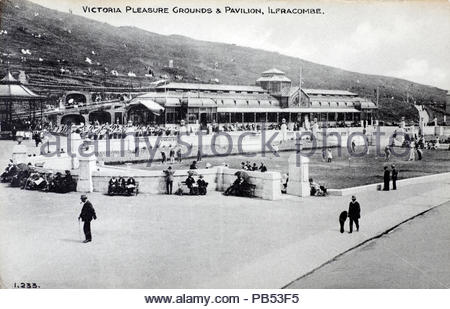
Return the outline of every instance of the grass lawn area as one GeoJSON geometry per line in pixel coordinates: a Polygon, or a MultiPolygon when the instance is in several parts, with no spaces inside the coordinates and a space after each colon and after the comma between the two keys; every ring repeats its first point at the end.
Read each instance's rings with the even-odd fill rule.
{"type": "MultiPolygon", "coordinates": [[[[423,159],[420,161],[407,161],[408,156],[392,157],[389,162],[385,161],[384,154],[376,155],[374,146],[372,147],[369,154],[362,157],[349,156],[346,148],[342,148],[340,156],[337,148],[332,149],[333,155],[333,162],[329,163],[322,161],[322,155],[320,149],[310,156],[310,177],[329,188],[337,189],[357,186],[375,183],[383,181],[383,166],[395,163],[396,167],[399,172],[399,179],[409,178],[445,172],[450,172],[450,151],[444,150],[423,150],[423,159]]],[[[295,151],[288,151],[284,152],[279,152],[277,156],[267,152],[263,158],[263,154],[253,154],[253,157],[241,155],[236,155],[225,157],[204,157],[202,161],[198,165],[199,168],[204,168],[207,162],[213,165],[220,165],[226,163],[232,168],[239,168],[241,162],[246,161],[255,162],[259,166],[262,161],[267,166],[269,171],[278,171],[282,173],[288,173],[288,158],[295,151]]],[[[136,167],[154,170],[161,170],[167,168],[158,162],[149,166],[145,163],[133,165],[136,167]]],[[[172,164],[175,169],[188,169],[189,166],[193,159],[188,159],[181,163],[172,164]]],[[[406,150],[403,148],[396,148],[396,152],[400,153],[406,150]]]]}

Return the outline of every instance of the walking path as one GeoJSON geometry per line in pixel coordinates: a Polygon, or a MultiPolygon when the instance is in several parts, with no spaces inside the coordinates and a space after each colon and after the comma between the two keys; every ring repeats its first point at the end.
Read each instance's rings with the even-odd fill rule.
{"type": "Polygon", "coordinates": [[[384,289],[423,289],[450,288],[450,224],[450,202],[445,203],[405,223],[386,234],[342,255],[330,263],[290,284],[287,288],[322,288],[357,289],[375,288],[384,289]]]}
{"type": "MultiPolygon", "coordinates": [[[[373,198],[362,203],[363,210],[360,232],[339,234],[336,216],[335,228],[328,229],[291,244],[281,250],[273,252],[234,272],[222,277],[217,278],[205,285],[223,288],[259,288],[282,287],[286,286],[291,282],[311,272],[342,254],[372,239],[380,236],[400,224],[418,215],[450,200],[450,192],[449,190],[450,176],[448,181],[435,189],[424,192],[416,192],[416,186],[404,188],[401,191],[414,192],[414,196],[397,199],[402,193],[392,191],[388,193],[384,192],[371,192],[373,198]],[[381,207],[372,206],[374,210],[364,214],[364,209],[372,208],[370,204],[378,204],[382,201],[385,206],[381,207]],[[376,196],[380,194],[390,194],[389,198],[376,196]]],[[[366,193],[363,199],[368,198],[366,193]]],[[[348,223],[345,228],[348,232],[348,223]]]]}
{"type": "Polygon", "coordinates": [[[77,218],[80,210],[79,193],[60,194],[25,191],[0,184],[0,195],[7,198],[0,203],[0,234],[7,237],[0,237],[0,273],[3,286],[10,287],[15,282],[30,280],[48,288],[274,288],[283,287],[346,251],[389,230],[394,226],[422,212],[450,200],[449,179],[447,181],[408,186],[389,192],[377,191],[360,193],[358,197],[362,209],[361,230],[352,234],[339,233],[338,217],[340,212],[348,207],[349,197],[316,197],[300,198],[289,196],[278,202],[234,197],[223,197],[219,192],[210,192],[204,197],[186,197],[159,195],[140,195],[136,197],[111,197],[98,193],[88,195],[96,208],[99,219],[93,222],[94,242],[81,245],[78,233],[77,218]]]}

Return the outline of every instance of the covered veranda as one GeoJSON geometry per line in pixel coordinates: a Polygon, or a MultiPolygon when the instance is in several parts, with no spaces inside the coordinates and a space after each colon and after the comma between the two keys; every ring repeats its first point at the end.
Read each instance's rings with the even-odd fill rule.
{"type": "Polygon", "coordinates": [[[339,123],[344,123],[350,126],[352,123],[359,122],[361,118],[361,113],[359,110],[352,108],[328,109],[320,108],[261,108],[257,109],[251,108],[218,108],[218,124],[241,123],[281,123],[282,119],[284,119],[288,122],[296,122],[302,124],[305,120],[312,121],[317,121],[321,125],[335,125],[339,123]]]}

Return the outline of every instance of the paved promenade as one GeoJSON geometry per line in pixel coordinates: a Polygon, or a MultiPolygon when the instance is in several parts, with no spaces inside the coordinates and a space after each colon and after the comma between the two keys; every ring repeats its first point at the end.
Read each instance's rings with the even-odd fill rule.
{"type": "Polygon", "coordinates": [[[93,243],[81,244],[77,219],[80,210],[79,193],[61,194],[26,191],[0,184],[0,234],[0,272],[3,287],[10,287],[16,282],[36,282],[44,288],[278,288],[286,285],[344,252],[382,233],[405,220],[444,202],[450,200],[449,180],[444,182],[414,185],[387,192],[367,192],[357,195],[362,207],[361,232],[339,234],[338,215],[348,205],[349,197],[315,197],[301,198],[286,196],[284,200],[276,202],[234,197],[225,197],[216,192],[210,192],[206,197],[187,197],[156,195],[140,195],[136,197],[111,197],[98,193],[88,195],[96,208],[99,219],[93,222],[93,243]]]}
{"type": "Polygon", "coordinates": [[[332,262],[304,277],[292,283],[288,288],[296,288],[309,289],[314,288],[369,289],[435,289],[450,288],[450,224],[450,201],[403,224],[392,231],[361,246],[341,256],[332,262]]]}

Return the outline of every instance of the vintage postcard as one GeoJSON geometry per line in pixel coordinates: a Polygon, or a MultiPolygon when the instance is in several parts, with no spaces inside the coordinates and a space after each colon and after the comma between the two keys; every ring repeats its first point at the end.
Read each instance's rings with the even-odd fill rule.
{"type": "MultiPolygon", "coordinates": [[[[0,286],[5,289],[435,289],[448,289],[450,285],[450,72],[450,1],[374,1],[128,0],[0,0],[0,286]]],[[[299,301],[298,294],[281,290],[276,302],[295,304],[299,301]]],[[[180,303],[201,302],[184,295],[180,303]]],[[[262,303],[272,302],[268,295],[255,298],[262,303]]],[[[147,302],[166,302],[149,298],[147,302]]]]}

